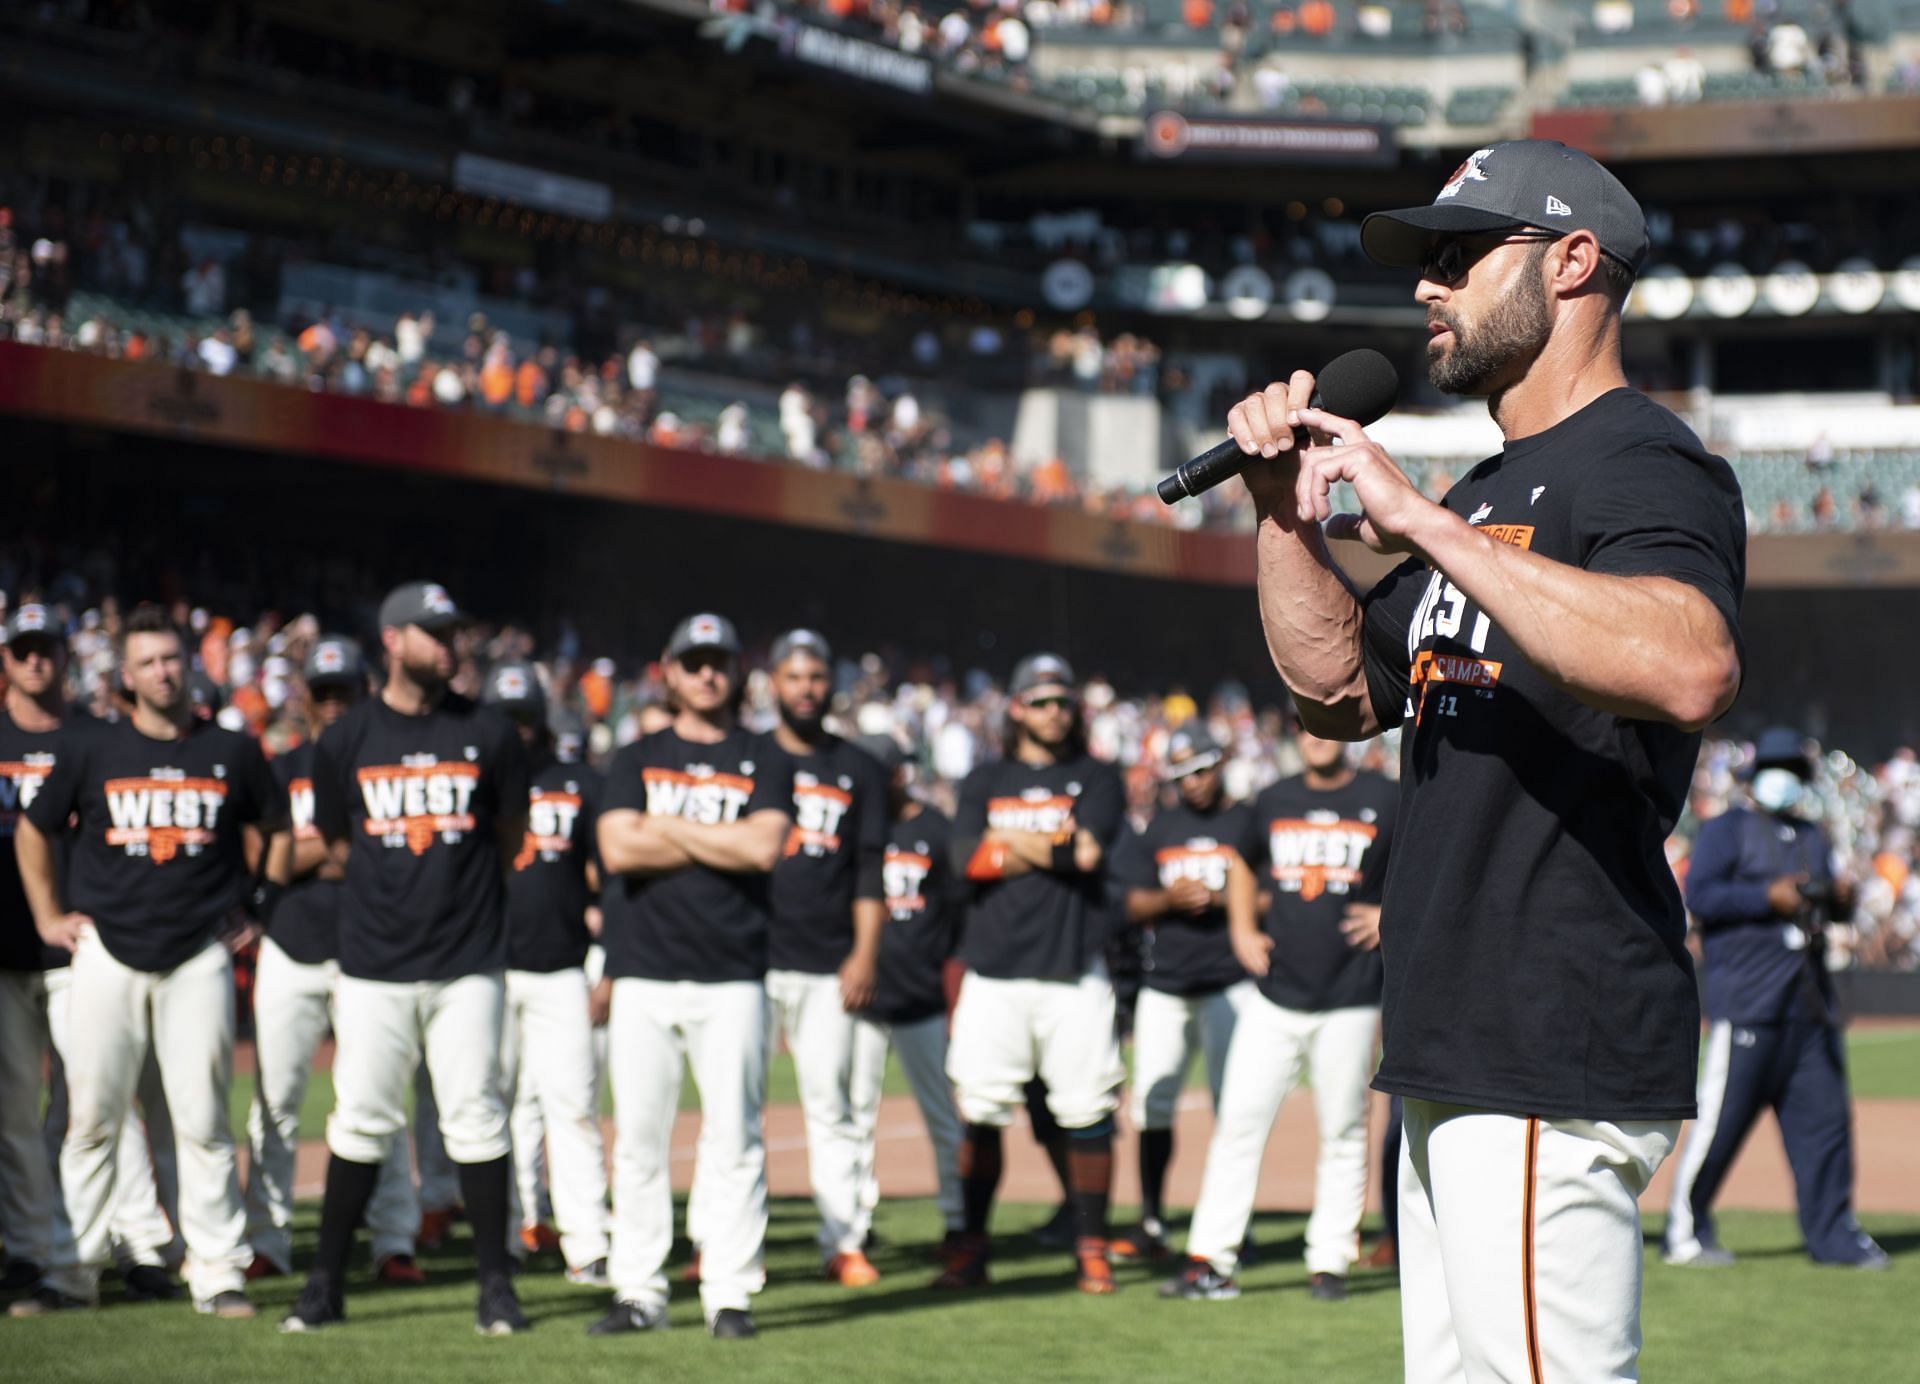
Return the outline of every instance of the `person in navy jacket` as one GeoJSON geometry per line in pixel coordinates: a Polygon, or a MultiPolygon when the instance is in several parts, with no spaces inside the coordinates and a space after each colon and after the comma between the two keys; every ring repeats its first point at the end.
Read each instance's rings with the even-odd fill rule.
{"type": "Polygon", "coordinates": [[[1822,827],[1796,813],[1814,769],[1801,736],[1791,729],[1772,728],[1756,740],[1748,806],[1737,806],[1703,824],[1688,869],[1686,901],[1703,938],[1706,1017],[1710,1021],[1699,1081],[1699,1114],[1680,1156],[1666,1228],[1663,1258],[1671,1265],[1722,1266],[1734,1259],[1716,1240],[1710,1208],[1744,1140],[1764,1107],[1775,1111],[1794,1178],[1800,1223],[1808,1253],[1815,1262],[1881,1269],[1888,1257],[1856,1222],[1851,1205],[1854,1174],[1850,1104],[1840,1023],[1824,958],[1824,926],[1851,917],[1854,890],[1832,867],[1830,843],[1822,827]]]}

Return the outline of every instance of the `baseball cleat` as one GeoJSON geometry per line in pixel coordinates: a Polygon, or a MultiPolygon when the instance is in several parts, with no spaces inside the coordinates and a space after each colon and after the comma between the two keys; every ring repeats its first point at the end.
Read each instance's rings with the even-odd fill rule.
{"type": "Polygon", "coordinates": [[[1308,1286],[1310,1296],[1317,1301],[1328,1302],[1342,1302],[1347,1300],[1348,1294],[1346,1279],[1339,1275],[1322,1272],[1309,1275],[1308,1286]]]}
{"type": "Polygon", "coordinates": [[[1665,1265],[1679,1267],[1712,1268],[1730,1267],[1736,1262],[1736,1256],[1731,1252],[1715,1244],[1696,1242],[1686,1249],[1671,1249],[1663,1251],[1662,1260],[1665,1265]]]}
{"type": "Polygon", "coordinates": [[[692,1253],[688,1262],[681,1275],[681,1281],[689,1285],[697,1286],[701,1280],[701,1253],[696,1249],[692,1253]]]}
{"type": "Polygon", "coordinates": [[[750,1313],[744,1310],[727,1308],[717,1311],[709,1325],[709,1334],[716,1339],[748,1339],[758,1334],[750,1313]]]}
{"type": "Polygon", "coordinates": [[[569,1266],[565,1275],[568,1282],[575,1285],[604,1289],[610,1286],[608,1259],[602,1257],[586,1265],[577,1267],[569,1266]]]}
{"type": "Polygon", "coordinates": [[[855,1250],[834,1255],[825,1265],[823,1272],[826,1278],[848,1288],[862,1288],[871,1286],[879,1281],[880,1275],[862,1251],[855,1250]]]}
{"type": "Polygon", "coordinates": [[[4,1274],[0,1274],[0,1292],[14,1292],[32,1288],[40,1281],[42,1274],[40,1266],[26,1259],[12,1258],[6,1262],[4,1274]]]}
{"type": "Polygon", "coordinates": [[[317,1274],[308,1278],[293,1308],[279,1323],[279,1331],[284,1334],[302,1334],[316,1331],[325,1326],[339,1323],[345,1320],[343,1299],[326,1278],[317,1274]]]}
{"type": "Polygon", "coordinates": [[[412,1255],[402,1254],[390,1254],[380,1258],[376,1266],[375,1277],[377,1281],[394,1286],[424,1286],[427,1281],[426,1274],[412,1255]]]}
{"type": "Polygon", "coordinates": [[[16,1318],[35,1317],[70,1311],[92,1310],[98,1306],[96,1301],[73,1296],[44,1281],[28,1295],[12,1303],[8,1310],[9,1315],[16,1318]]]}
{"type": "Polygon", "coordinates": [[[266,1256],[255,1253],[244,1273],[245,1281],[252,1282],[262,1279],[283,1276],[287,1270],[266,1256]]]}
{"type": "Polygon", "coordinates": [[[432,1252],[444,1247],[454,1219],[454,1212],[450,1209],[422,1211],[418,1233],[416,1237],[416,1247],[421,1250],[432,1252]]]}
{"type": "Polygon", "coordinates": [[[665,1308],[650,1310],[637,1304],[616,1300],[606,1315],[587,1326],[586,1331],[589,1336],[608,1336],[633,1332],[660,1331],[668,1329],[669,1324],[665,1308]]]}
{"type": "Polygon", "coordinates": [[[930,1287],[939,1290],[964,1290],[982,1287],[988,1283],[988,1244],[985,1236],[962,1234],[953,1243],[948,1253],[946,1269],[931,1282],[930,1287]]]}
{"type": "Polygon", "coordinates": [[[157,1265],[134,1265],[121,1272],[125,1300],[130,1302],[171,1301],[178,1296],[179,1288],[172,1276],[165,1268],[157,1265]]]}
{"type": "Polygon", "coordinates": [[[535,1254],[546,1252],[557,1252],[560,1247],[559,1237],[552,1227],[544,1223],[538,1223],[533,1225],[523,1226],[519,1232],[519,1240],[528,1253],[535,1254]]]}
{"type": "Polygon", "coordinates": [[[196,1298],[193,1302],[194,1312],[204,1315],[210,1315],[229,1320],[249,1320],[257,1315],[257,1308],[239,1289],[227,1289],[204,1299],[196,1298]]]}
{"type": "Polygon", "coordinates": [[[530,1325],[521,1308],[510,1278],[505,1275],[497,1275],[482,1281],[476,1310],[475,1329],[481,1336],[504,1337],[528,1330],[530,1325]]]}
{"type": "Polygon", "coordinates": [[[1158,1291],[1161,1297],[1195,1300],[1219,1301],[1236,1299],[1240,1294],[1239,1286],[1231,1277],[1219,1274],[1208,1261],[1191,1257],[1176,1276],[1162,1284],[1158,1291]]]}
{"type": "Polygon", "coordinates": [[[1111,1240],[1109,1248],[1114,1260],[1124,1262],[1154,1262],[1168,1259],[1172,1253],[1161,1233],[1155,1228],[1145,1223],[1135,1231],[1123,1234],[1111,1240]]]}
{"type": "Polygon", "coordinates": [[[1079,1292],[1096,1295],[1111,1295],[1116,1289],[1106,1240],[1093,1238],[1082,1238],[1076,1245],[1076,1255],[1078,1275],[1077,1285],[1079,1292]]]}

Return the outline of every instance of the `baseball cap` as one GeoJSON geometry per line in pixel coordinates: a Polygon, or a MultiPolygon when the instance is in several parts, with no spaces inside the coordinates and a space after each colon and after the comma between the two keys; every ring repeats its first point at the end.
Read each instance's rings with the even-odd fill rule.
{"type": "Polygon", "coordinates": [[[545,708],[544,690],[534,667],[526,662],[510,661],[496,665],[488,675],[483,694],[483,702],[511,711],[523,710],[537,718],[544,718],[545,708]]]}
{"type": "Polygon", "coordinates": [[[309,686],[332,684],[364,684],[366,679],[365,663],[359,643],[349,638],[336,635],[323,635],[310,650],[304,664],[304,677],[309,686]]]}
{"type": "Polygon", "coordinates": [[[1177,779],[1217,766],[1225,756],[1221,747],[1204,725],[1194,721],[1182,726],[1171,733],[1168,741],[1166,778],[1177,779]]]}
{"type": "Polygon", "coordinates": [[[798,628],[781,635],[773,644],[769,661],[769,667],[778,667],[793,653],[799,651],[807,652],[831,667],[833,661],[830,647],[822,635],[810,629],[798,628]]]}
{"type": "Polygon", "coordinates": [[[891,775],[906,759],[905,752],[896,738],[885,734],[863,734],[853,738],[852,743],[873,758],[891,775]]]}
{"type": "Polygon", "coordinates": [[[401,628],[408,625],[416,625],[432,633],[470,623],[470,617],[456,606],[444,588],[437,583],[421,581],[406,583],[394,589],[382,603],[378,619],[382,628],[401,628]]]}
{"type": "Polygon", "coordinates": [[[26,637],[38,636],[56,643],[62,642],[62,632],[50,613],[42,604],[28,603],[17,608],[5,622],[5,642],[10,645],[26,637]]]}
{"type": "Polygon", "coordinates": [[[1060,686],[1071,690],[1077,682],[1071,666],[1064,658],[1055,654],[1042,652],[1030,655],[1015,665],[1010,682],[1010,692],[1017,697],[1044,686],[1060,686]]]}
{"type": "Polygon", "coordinates": [[[732,656],[739,656],[740,644],[735,627],[725,617],[710,613],[702,613],[687,617],[674,628],[665,650],[665,658],[677,659],[697,648],[716,648],[732,656]]]}
{"type": "Polygon", "coordinates": [[[1754,742],[1754,755],[1748,768],[1751,773],[1767,767],[1780,767],[1790,769],[1804,778],[1811,778],[1812,768],[1803,737],[1799,731],[1783,726],[1774,726],[1762,730],[1754,742]]]}
{"type": "Polygon", "coordinates": [[[1477,150],[1456,168],[1430,205],[1372,213],[1362,223],[1362,249],[1373,261],[1393,267],[1419,268],[1434,236],[1471,234],[1524,226],[1559,231],[1590,230],[1606,253],[1638,272],[1648,253],[1648,231],[1641,206],[1612,173],[1588,155],[1552,140],[1511,140],[1477,150]]]}

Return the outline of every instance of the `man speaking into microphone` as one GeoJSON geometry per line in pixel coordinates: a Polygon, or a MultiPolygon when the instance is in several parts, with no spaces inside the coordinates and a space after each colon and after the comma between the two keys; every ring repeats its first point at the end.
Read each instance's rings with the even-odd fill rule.
{"type": "Polygon", "coordinates": [[[1680,811],[1702,730],[1734,701],[1743,669],[1737,624],[1744,579],[1744,509],[1733,473],[1674,416],[1627,386],[1620,362],[1621,308],[1649,246],[1642,210],[1621,184],[1591,158],[1551,141],[1510,141],[1473,153],[1427,206],[1375,214],[1364,222],[1362,246],[1376,262],[1418,271],[1430,381],[1445,393],[1486,398],[1506,445],[1431,503],[1353,420],[1308,406],[1316,381],[1304,370],[1240,402],[1228,417],[1258,514],[1257,582],[1266,640],[1308,731],[1349,741],[1401,727],[1402,789],[1382,909],[1384,1052],[1375,1087],[1405,1098],[1399,1217],[1406,1378],[1412,1383],[1637,1379],[1641,1253],[1637,1199],[1691,1114],[1699,1015],[1679,895],[1661,848],[1680,811]],[[1325,535],[1408,557],[1365,596],[1356,596],[1330,558],[1325,535]],[[1343,480],[1358,494],[1361,514],[1332,516],[1328,495],[1343,480]]]}

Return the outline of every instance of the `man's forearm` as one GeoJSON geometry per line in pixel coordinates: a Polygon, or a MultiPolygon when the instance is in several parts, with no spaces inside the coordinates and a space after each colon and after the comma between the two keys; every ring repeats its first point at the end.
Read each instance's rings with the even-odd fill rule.
{"type": "Polygon", "coordinates": [[[15,850],[23,891],[36,924],[43,928],[61,917],[65,911],[58,894],[51,849],[46,837],[22,814],[16,827],[15,850]]]}
{"type": "Polygon", "coordinates": [[[1292,694],[1306,729],[1325,739],[1359,740],[1377,732],[1367,686],[1362,649],[1363,611],[1349,584],[1332,559],[1318,525],[1299,519],[1291,491],[1257,498],[1258,525],[1256,535],[1257,590],[1265,639],[1276,668],[1292,694]]]}
{"type": "Polygon", "coordinates": [[[674,819],[646,817],[634,811],[602,816],[597,835],[601,861],[610,873],[651,875],[685,867],[692,861],[687,852],[669,836],[665,826],[674,819]]]}
{"type": "Polygon", "coordinates": [[[752,818],[728,823],[703,824],[675,818],[667,819],[669,839],[694,862],[726,873],[758,873],[770,870],[778,858],[780,842],[785,836],[786,826],[752,818]]]}
{"type": "Polygon", "coordinates": [[[887,914],[886,906],[883,900],[855,898],[852,909],[853,939],[853,954],[870,960],[877,959],[881,942],[881,937],[887,914]]]}

